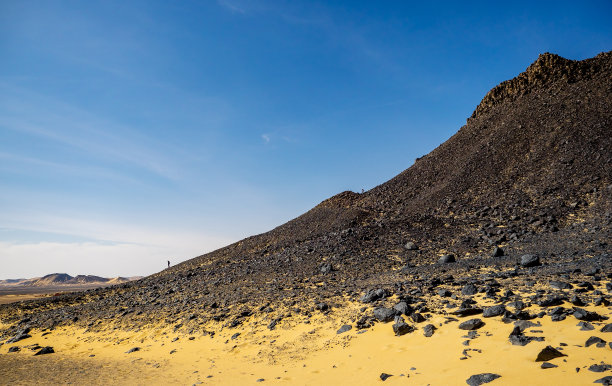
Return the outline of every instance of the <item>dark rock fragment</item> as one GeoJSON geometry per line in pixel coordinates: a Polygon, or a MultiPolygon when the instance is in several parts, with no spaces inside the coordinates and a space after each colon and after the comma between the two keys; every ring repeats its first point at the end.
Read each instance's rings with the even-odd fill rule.
{"type": "Polygon", "coordinates": [[[397,313],[405,315],[408,315],[412,313],[413,311],[412,307],[408,305],[405,301],[401,301],[392,308],[397,311],[397,313]]]}
{"type": "Polygon", "coordinates": [[[401,318],[395,322],[392,326],[395,335],[397,336],[401,336],[410,332],[414,331],[414,327],[406,323],[401,318]]]}
{"type": "Polygon", "coordinates": [[[141,350],[140,349],[139,347],[134,347],[125,352],[129,354],[130,353],[136,352],[141,350]]]}
{"type": "Polygon", "coordinates": [[[548,362],[544,362],[541,364],[541,368],[544,369],[554,368],[558,367],[558,366],[548,362]]]}
{"type": "Polygon", "coordinates": [[[330,308],[328,304],[324,302],[320,302],[315,304],[315,308],[320,311],[326,311],[330,308]]]}
{"type": "Polygon", "coordinates": [[[43,355],[48,354],[55,353],[54,349],[50,346],[45,346],[47,347],[42,347],[39,351],[34,354],[34,356],[43,355]]]}
{"type": "Polygon", "coordinates": [[[531,254],[527,254],[520,257],[520,265],[524,267],[533,267],[538,266],[541,264],[538,256],[531,254]]]}
{"type": "Polygon", "coordinates": [[[418,248],[414,242],[407,242],[404,247],[408,250],[418,250],[418,248]]]}
{"type": "Polygon", "coordinates": [[[595,344],[597,347],[602,348],[600,347],[605,347],[606,343],[606,341],[600,338],[595,336],[591,336],[585,343],[585,347],[590,347],[590,346],[595,344]]]}
{"type": "Polygon", "coordinates": [[[492,252],[492,257],[499,257],[504,256],[504,250],[500,247],[495,247],[492,252]]]}
{"type": "Polygon", "coordinates": [[[550,281],[549,284],[552,288],[560,290],[568,289],[572,289],[574,287],[570,284],[562,281],[550,281]]]}
{"type": "Polygon", "coordinates": [[[588,311],[581,308],[576,307],[575,306],[573,315],[576,319],[586,321],[599,321],[604,320],[607,318],[594,312],[588,311]]]}
{"type": "Polygon", "coordinates": [[[445,264],[452,263],[456,262],[455,256],[452,254],[447,254],[442,256],[441,256],[438,261],[439,264],[445,264]]]}
{"type": "Polygon", "coordinates": [[[602,363],[600,364],[594,364],[589,367],[588,370],[594,372],[604,372],[609,370],[612,369],[612,366],[608,364],[602,363]]]}
{"type": "Polygon", "coordinates": [[[18,352],[21,350],[20,347],[16,346],[12,346],[14,347],[10,347],[8,350],[9,353],[18,352]]]}
{"type": "Polygon", "coordinates": [[[594,383],[600,383],[606,386],[608,386],[612,385],[612,376],[607,376],[602,378],[601,378],[593,382],[594,383]]]}
{"type": "Polygon", "coordinates": [[[345,324],[337,330],[337,334],[341,334],[348,331],[352,329],[352,327],[351,325],[347,325],[345,324]]]}
{"type": "Polygon", "coordinates": [[[558,350],[549,345],[542,349],[536,358],[536,362],[540,362],[547,361],[560,357],[567,356],[567,355],[562,353],[558,350]]]}
{"type": "Polygon", "coordinates": [[[599,330],[602,332],[612,332],[612,323],[611,323],[609,324],[608,324],[604,326],[599,330]]]}
{"type": "Polygon", "coordinates": [[[497,374],[491,373],[483,373],[481,374],[473,375],[469,378],[466,381],[467,384],[471,386],[477,386],[494,381],[496,379],[500,378],[501,376],[497,374]]]}
{"type": "Polygon", "coordinates": [[[422,314],[415,312],[410,315],[410,319],[415,323],[420,323],[425,321],[426,320],[424,316],[422,314]]]}
{"type": "Polygon", "coordinates": [[[382,381],[386,381],[389,377],[393,376],[392,374],[382,373],[380,374],[380,378],[382,381]]]}
{"type": "Polygon", "coordinates": [[[484,326],[484,322],[480,319],[476,318],[475,319],[471,319],[460,324],[459,328],[463,330],[475,330],[480,328],[484,326]]]}
{"type": "Polygon", "coordinates": [[[472,284],[467,284],[462,288],[461,293],[464,295],[474,295],[478,293],[478,288],[472,284]]]}
{"type": "Polygon", "coordinates": [[[389,295],[388,291],[384,289],[374,289],[366,292],[360,299],[361,302],[366,303],[370,303],[377,300],[388,297],[389,295]]]}
{"type": "Polygon", "coordinates": [[[373,313],[375,318],[380,321],[383,322],[389,322],[393,320],[396,314],[396,310],[391,308],[381,307],[377,307],[374,311],[373,313]]]}
{"type": "Polygon", "coordinates": [[[587,322],[583,321],[580,322],[576,325],[582,328],[579,329],[582,331],[589,331],[594,330],[595,327],[591,324],[587,322]]]}
{"type": "Polygon", "coordinates": [[[502,305],[497,305],[483,309],[483,317],[493,317],[501,315],[505,313],[506,312],[506,308],[502,305]]]}
{"type": "Polygon", "coordinates": [[[481,313],[484,311],[480,308],[474,308],[470,307],[468,308],[460,308],[451,312],[449,312],[453,315],[454,315],[462,317],[476,315],[481,313]]]}
{"type": "Polygon", "coordinates": [[[427,325],[423,327],[424,336],[427,337],[431,337],[434,333],[434,332],[437,328],[432,324],[427,324],[427,325]]]}

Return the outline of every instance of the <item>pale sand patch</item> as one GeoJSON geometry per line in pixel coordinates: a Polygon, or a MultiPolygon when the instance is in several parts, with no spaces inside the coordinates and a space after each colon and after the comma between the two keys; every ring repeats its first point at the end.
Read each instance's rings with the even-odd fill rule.
{"type": "MultiPolygon", "coordinates": [[[[95,333],[73,328],[60,328],[43,337],[41,331],[33,331],[33,337],[17,343],[0,347],[0,379],[6,384],[54,384],[71,382],[75,384],[193,384],[197,383],[231,385],[256,384],[258,379],[264,379],[263,383],[364,385],[380,382],[379,375],[383,372],[394,375],[385,382],[424,385],[462,385],[473,374],[490,372],[502,375],[491,385],[567,385],[590,384],[595,380],[612,373],[595,373],[587,370],[588,366],[601,362],[612,363],[611,348],[583,347],[586,340],[594,334],[610,342],[612,333],[598,332],[604,323],[594,323],[595,331],[579,331],[576,318],[570,317],[560,322],[552,322],[548,316],[533,321],[541,321],[542,327],[528,328],[525,333],[531,336],[545,336],[545,342],[532,342],[523,347],[511,345],[507,340],[513,324],[505,324],[498,318],[483,318],[486,325],[477,331],[480,336],[464,346],[466,331],[458,329],[458,321],[440,325],[445,319],[441,315],[419,325],[419,330],[401,337],[393,336],[391,324],[379,324],[360,335],[354,328],[346,333],[337,336],[336,331],[362,304],[351,304],[327,316],[319,315],[309,323],[282,321],[274,331],[267,330],[265,321],[252,318],[238,328],[221,330],[214,336],[188,336],[172,332],[172,328],[147,328],[131,332],[112,330],[95,333]],[[543,370],[535,359],[539,351],[547,345],[558,347],[562,342],[567,344],[562,351],[569,356],[551,360],[558,368],[543,370]],[[23,346],[34,344],[54,346],[56,353],[37,357],[27,347],[18,353],[6,353],[12,345],[23,346]],[[431,322],[439,328],[431,338],[423,337],[421,327],[431,322]],[[459,360],[465,348],[482,350],[468,352],[471,358],[459,360]],[[125,354],[131,347],[140,347],[141,351],[125,354]],[[237,332],[242,334],[235,340],[230,337],[237,332]],[[543,330],[536,334],[530,330],[543,330]]],[[[610,308],[586,307],[591,310],[610,315],[610,308]]],[[[206,330],[218,331],[221,327],[209,325],[206,330]]]]}

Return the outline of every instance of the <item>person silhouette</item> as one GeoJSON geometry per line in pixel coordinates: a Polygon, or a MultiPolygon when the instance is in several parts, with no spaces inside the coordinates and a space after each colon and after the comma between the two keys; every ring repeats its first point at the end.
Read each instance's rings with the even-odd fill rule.
{"type": "Polygon", "coordinates": [[[168,267],[170,267],[170,261],[167,261],[168,267]]]}

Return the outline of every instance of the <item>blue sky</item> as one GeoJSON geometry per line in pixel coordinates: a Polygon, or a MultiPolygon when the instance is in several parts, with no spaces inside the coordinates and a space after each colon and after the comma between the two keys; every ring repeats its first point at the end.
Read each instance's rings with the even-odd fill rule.
{"type": "Polygon", "coordinates": [[[114,276],[150,274],[162,269],[167,259],[175,263],[272,228],[299,215],[326,198],[344,190],[370,189],[396,175],[456,132],[490,88],[524,70],[542,52],[551,51],[571,59],[583,59],[612,48],[612,5],[609,1],[559,2],[470,2],[419,4],[401,1],[253,1],[240,0],[198,1],[2,1],[0,8],[0,278],[37,276],[53,272],[114,276]]]}

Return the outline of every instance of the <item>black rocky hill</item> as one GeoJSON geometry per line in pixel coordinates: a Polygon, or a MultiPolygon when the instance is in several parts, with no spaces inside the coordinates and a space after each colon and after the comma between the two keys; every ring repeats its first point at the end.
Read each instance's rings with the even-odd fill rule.
{"type": "Polygon", "coordinates": [[[612,212],[612,51],[581,61],[568,60],[552,54],[543,54],[520,75],[497,86],[488,93],[465,124],[454,136],[393,179],[365,193],[343,192],[325,201],[301,216],[266,233],[248,238],[133,283],[42,301],[0,308],[0,316],[35,313],[56,323],[75,317],[84,321],[120,315],[135,322],[149,320],[153,314],[167,318],[167,322],[179,321],[185,313],[220,320],[230,317],[232,307],[238,304],[251,310],[261,303],[312,301],[348,294],[355,296],[369,286],[396,286],[400,283],[425,283],[450,273],[461,275],[481,267],[513,268],[522,253],[538,253],[544,262],[541,274],[579,265],[602,268],[610,272],[610,249],[612,212]],[[453,254],[458,263],[441,265],[436,262],[444,254],[453,254]],[[504,256],[490,257],[494,246],[503,246],[504,256]]]}

